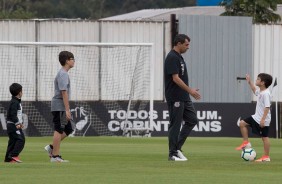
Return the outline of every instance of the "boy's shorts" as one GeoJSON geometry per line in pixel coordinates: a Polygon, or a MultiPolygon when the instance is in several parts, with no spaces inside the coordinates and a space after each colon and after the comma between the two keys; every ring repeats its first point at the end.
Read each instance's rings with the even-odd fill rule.
{"type": "Polygon", "coordinates": [[[73,131],[72,127],[71,122],[66,120],[66,112],[64,111],[54,111],[52,112],[53,116],[54,130],[60,133],[61,134],[63,134],[64,131],[66,134],[67,135],[71,134],[73,131]]]}
{"type": "Polygon", "coordinates": [[[259,124],[251,117],[245,119],[242,121],[245,121],[252,129],[252,133],[253,133],[262,137],[268,137],[269,127],[270,126],[266,126],[263,128],[261,128],[259,124]]]}

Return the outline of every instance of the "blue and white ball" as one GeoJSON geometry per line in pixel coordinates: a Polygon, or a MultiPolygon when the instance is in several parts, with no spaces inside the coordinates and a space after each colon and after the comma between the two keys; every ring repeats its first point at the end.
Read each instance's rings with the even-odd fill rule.
{"type": "Polygon", "coordinates": [[[256,159],[256,151],[252,148],[245,148],[247,149],[243,149],[241,153],[241,158],[246,161],[252,161],[256,159]]]}

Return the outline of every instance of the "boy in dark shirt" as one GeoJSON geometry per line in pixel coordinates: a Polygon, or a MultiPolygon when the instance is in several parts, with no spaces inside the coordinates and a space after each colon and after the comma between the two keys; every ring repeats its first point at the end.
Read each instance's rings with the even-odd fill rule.
{"type": "Polygon", "coordinates": [[[17,83],[13,83],[10,87],[10,93],[12,94],[12,98],[9,105],[7,115],[7,131],[9,138],[6,154],[5,158],[5,162],[9,162],[13,163],[13,162],[17,163],[21,163],[22,162],[19,157],[19,155],[23,149],[25,144],[25,137],[22,130],[23,126],[22,111],[21,101],[22,93],[22,87],[21,85],[17,83]]]}

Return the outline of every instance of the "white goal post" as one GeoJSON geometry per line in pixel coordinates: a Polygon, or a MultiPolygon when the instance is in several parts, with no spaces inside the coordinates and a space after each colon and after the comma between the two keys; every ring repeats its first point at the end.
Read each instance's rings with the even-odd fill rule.
{"type": "Polygon", "coordinates": [[[91,128],[95,135],[111,135],[138,136],[150,136],[151,132],[151,123],[153,119],[154,79],[154,47],[152,43],[102,43],[80,42],[0,42],[0,57],[1,61],[0,74],[0,109],[1,107],[1,102],[10,101],[9,85],[15,82],[20,83],[23,87],[23,98],[24,110],[30,120],[41,135],[49,135],[50,131],[50,122],[42,122],[47,121],[45,117],[53,95],[53,83],[56,73],[61,67],[58,61],[58,55],[60,51],[67,50],[73,53],[75,57],[75,66],[69,73],[71,80],[71,101],[74,106],[73,112],[77,117],[77,121],[74,125],[76,135],[81,136],[87,135],[91,128]],[[33,102],[43,102],[48,107],[38,107],[33,102]],[[109,121],[114,125],[110,128],[109,121]]]}

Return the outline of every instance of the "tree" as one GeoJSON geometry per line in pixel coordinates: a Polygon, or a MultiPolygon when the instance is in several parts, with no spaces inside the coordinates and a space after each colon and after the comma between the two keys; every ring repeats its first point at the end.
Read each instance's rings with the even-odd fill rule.
{"type": "Polygon", "coordinates": [[[277,4],[282,0],[223,0],[220,5],[225,7],[225,12],[220,15],[225,16],[248,16],[253,17],[253,22],[256,23],[276,23],[281,20],[281,18],[279,14],[274,13],[277,9],[277,4]]]}
{"type": "Polygon", "coordinates": [[[29,2],[29,0],[23,1],[25,0],[2,0],[1,4],[0,5],[0,19],[6,19],[10,18],[17,19],[28,19],[34,17],[34,13],[30,12],[26,7],[25,4],[29,2]]]}
{"type": "MultiPolygon", "coordinates": [[[[100,13],[98,18],[100,18],[122,14],[143,9],[147,9],[168,8],[172,8],[189,6],[193,6],[196,4],[196,0],[179,0],[175,1],[167,0],[148,0],[144,1],[140,0],[87,0],[90,1],[98,1],[98,3],[95,3],[97,7],[98,4],[99,6],[98,10],[96,7],[95,11],[100,10],[100,13]]],[[[95,17],[92,16],[91,18],[97,18],[97,16],[95,17]]],[[[94,2],[92,6],[94,6],[95,8],[94,2]]]]}
{"type": "Polygon", "coordinates": [[[94,19],[99,19],[105,17],[136,11],[142,9],[165,8],[172,8],[188,6],[192,6],[196,4],[196,0],[179,0],[175,1],[167,0],[106,0],[2,0],[0,3],[0,18],[63,18],[71,18],[94,19]]]}

